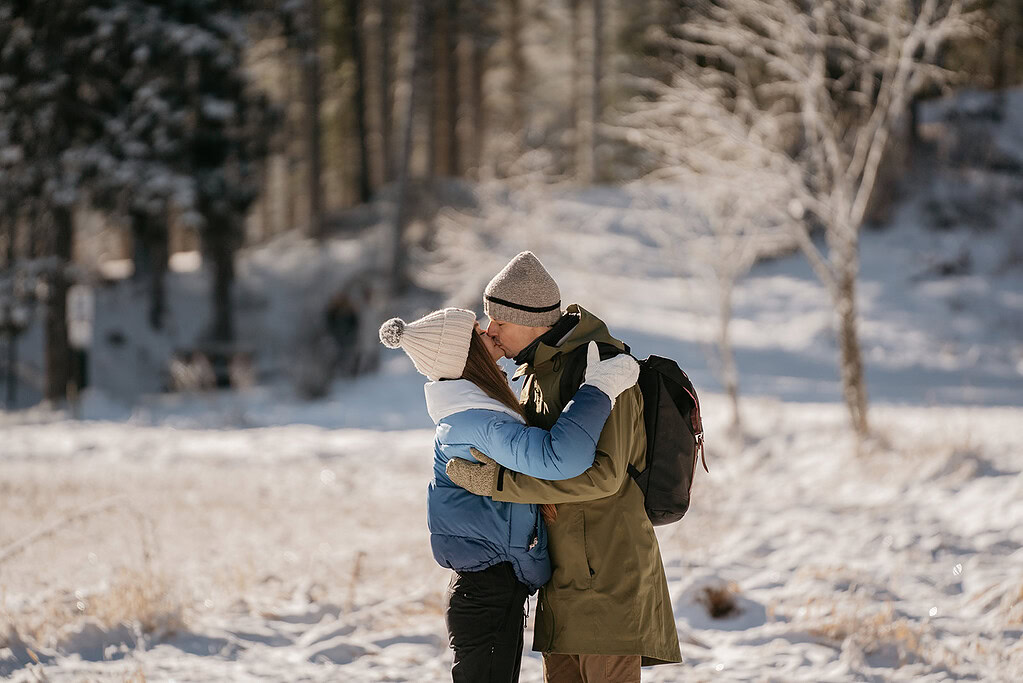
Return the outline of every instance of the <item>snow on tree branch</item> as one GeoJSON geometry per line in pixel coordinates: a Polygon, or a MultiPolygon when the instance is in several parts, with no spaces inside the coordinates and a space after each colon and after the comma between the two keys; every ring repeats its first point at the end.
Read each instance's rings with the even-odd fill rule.
{"type": "MultiPolygon", "coordinates": [[[[918,7],[909,0],[833,0],[809,5],[787,0],[722,0],[697,4],[684,24],[654,30],[649,37],[666,55],[660,62],[662,77],[633,82],[643,93],[621,117],[617,133],[657,158],[657,178],[669,175],[732,183],[734,202],[757,205],[793,218],[784,222],[833,299],[838,318],[844,389],[857,434],[866,433],[866,399],[856,328],[855,297],[859,237],[892,135],[914,94],[928,84],[940,84],[955,75],[935,63],[941,45],[973,34],[981,22],[973,0],[926,0],[918,7]],[[763,192],[764,183],[750,178],[768,178],[785,186],[785,191],[763,192]],[[821,247],[810,235],[814,227],[822,227],[826,243],[821,247]]],[[[729,215],[718,206],[713,212],[720,223],[729,215]]]]}

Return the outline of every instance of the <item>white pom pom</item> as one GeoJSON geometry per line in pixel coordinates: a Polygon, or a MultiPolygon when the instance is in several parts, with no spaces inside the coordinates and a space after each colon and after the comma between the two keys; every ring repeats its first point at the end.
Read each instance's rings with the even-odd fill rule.
{"type": "Polygon", "coordinates": [[[392,318],[384,323],[379,330],[379,337],[381,341],[386,347],[394,349],[399,348],[405,327],[405,322],[399,318],[392,318]]]}

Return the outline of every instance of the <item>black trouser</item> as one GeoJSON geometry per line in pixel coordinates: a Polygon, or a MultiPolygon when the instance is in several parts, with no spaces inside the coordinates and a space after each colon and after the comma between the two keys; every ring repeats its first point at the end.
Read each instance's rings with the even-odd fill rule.
{"type": "Polygon", "coordinates": [[[510,563],[504,562],[479,572],[455,572],[449,585],[445,614],[450,646],[454,651],[454,663],[452,667],[452,680],[456,683],[514,683],[518,682],[523,645],[524,607],[530,589],[518,581],[510,563]]]}

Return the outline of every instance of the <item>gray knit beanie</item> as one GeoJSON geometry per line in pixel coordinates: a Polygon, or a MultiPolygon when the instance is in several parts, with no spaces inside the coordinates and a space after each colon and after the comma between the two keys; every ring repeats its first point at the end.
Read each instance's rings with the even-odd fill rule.
{"type": "Polygon", "coordinates": [[[446,308],[429,314],[409,324],[397,317],[384,322],[379,331],[380,342],[389,348],[402,348],[410,358],[418,371],[434,381],[459,378],[463,373],[476,320],[475,313],[466,309],[446,308]]]}
{"type": "Polygon", "coordinates": [[[561,299],[558,285],[533,253],[526,251],[518,254],[489,283],[484,292],[484,310],[488,317],[499,322],[512,323],[532,327],[545,327],[554,325],[561,317],[561,299]]]}

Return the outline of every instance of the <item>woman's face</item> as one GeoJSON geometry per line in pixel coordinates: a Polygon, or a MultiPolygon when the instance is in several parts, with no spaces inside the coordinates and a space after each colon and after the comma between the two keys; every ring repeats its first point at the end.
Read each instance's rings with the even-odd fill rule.
{"type": "Polygon", "coordinates": [[[474,327],[476,335],[479,334],[490,356],[495,362],[504,356],[504,352],[496,345],[494,341],[481,327],[477,321],[474,327]]]}

